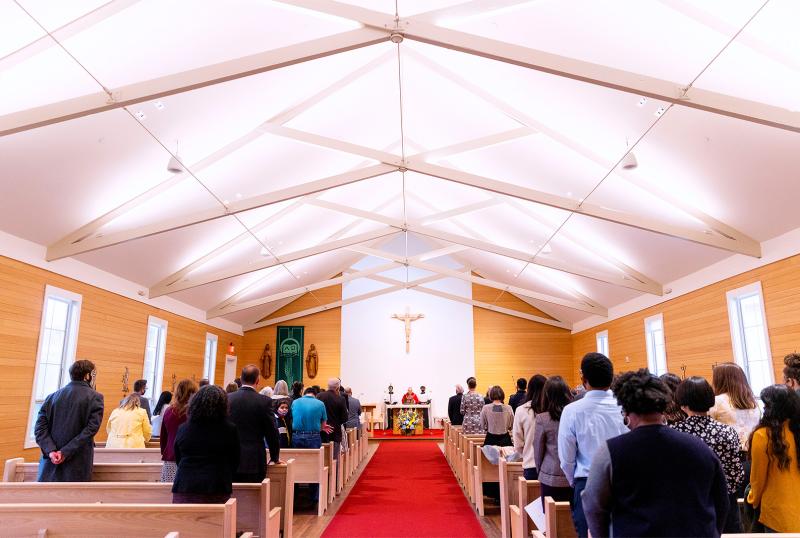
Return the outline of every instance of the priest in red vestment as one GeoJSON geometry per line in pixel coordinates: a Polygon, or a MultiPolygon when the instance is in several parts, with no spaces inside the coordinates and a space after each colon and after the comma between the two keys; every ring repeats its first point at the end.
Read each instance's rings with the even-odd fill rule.
{"type": "Polygon", "coordinates": [[[403,396],[401,400],[403,404],[419,404],[419,400],[418,396],[414,393],[412,388],[410,386],[407,391],[403,396]]]}

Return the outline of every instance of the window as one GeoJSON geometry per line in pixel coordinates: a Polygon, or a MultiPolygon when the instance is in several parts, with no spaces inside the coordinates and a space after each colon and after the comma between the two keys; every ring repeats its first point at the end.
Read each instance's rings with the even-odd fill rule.
{"type": "Polygon", "coordinates": [[[214,378],[216,366],[217,349],[218,341],[218,337],[211,333],[206,333],[206,341],[204,361],[204,377],[208,380],[210,384],[214,384],[214,378]]]}
{"type": "Polygon", "coordinates": [[[149,315],[148,322],[147,337],[145,351],[143,377],[147,382],[145,397],[153,400],[154,395],[160,395],[164,366],[167,329],[167,321],[149,315]]]}
{"type": "Polygon", "coordinates": [[[760,282],[756,282],[750,285],[727,292],[728,309],[734,353],[736,361],[744,370],[755,394],[759,394],[763,388],[774,383],[774,375],[761,286],[760,282]]]}
{"type": "Polygon", "coordinates": [[[35,446],[34,433],[34,425],[40,409],[46,397],[67,384],[70,380],[68,371],[75,358],[82,297],[77,294],[51,286],[46,286],[39,337],[37,356],[34,373],[34,378],[25,447],[30,448],[35,446]]]}
{"type": "Polygon", "coordinates": [[[596,333],[597,352],[609,357],[609,353],[608,330],[596,333]]]}
{"type": "Polygon", "coordinates": [[[665,342],[663,326],[663,316],[659,314],[645,319],[646,349],[647,347],[648,367],[649,371],[654,374],[659,376],[667,373],[665,342]]]}

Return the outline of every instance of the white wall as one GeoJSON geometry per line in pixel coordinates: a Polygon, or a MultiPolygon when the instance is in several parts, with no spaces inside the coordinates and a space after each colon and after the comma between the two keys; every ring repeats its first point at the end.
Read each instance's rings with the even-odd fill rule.
{"type": "MultiPolygon", "coordinates": [[[[447,417],[447,400],[453,393],[456,382],[464,385],[466,378],[474,374],[474,351],[472,306],[412,290],[399,291],[344,306],[342,312],[341,376],[345,386],[352,386],[354,394],[364,403],[382,403],[390,381],[395,389],[395,401],[411,385],[418,394],[420,385],[424,385],[431,392],[433,417],[447,417]],[[391,318],[392,314],[403,314],[408,305],[412,314],[423,313],[425,318],[412,322],[410,354],[405,353],[404,323],[391,318]]],[[[471,283],[448,278],[425,285],[438,290],[471,298],[471,283]]],[[[365,279],[360,279],[344,285],[343,297],[347,298],[388,286],[365,279]]],[[[406,268],[387,272],[382,275],[406,281],[406,268]]],[[[431,275],[426,272],[410,269],[409,280],[431,275]]],[[[386,261],[367,259],[355,267],[362,268],[386,261]]],[[[447,265],[454,268],[458,265],[447,259],[447,265]]]]}

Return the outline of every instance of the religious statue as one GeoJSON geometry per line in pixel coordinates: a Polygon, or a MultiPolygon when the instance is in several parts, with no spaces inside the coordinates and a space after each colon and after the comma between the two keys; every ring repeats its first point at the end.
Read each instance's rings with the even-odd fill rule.
{"type": "Polygon", "coordinates": [[[173,395],[175,392],[177,381],[177,376],[174,372],[171,377],[171,384],[173,395]]]}
{"type": "Polygon", "coordinates": [[[306,367],[308,375],[311,379],[315,378],[318,372],[318,353],[316,349],[315,344],[310,344],[306,360],[306,367]]]}
{"type": "Polygon", "coordinates": [[[404,322],[405,326],[405,331],[406,351],[407,355],[410,351],[411,322],[418,320],[425,317],[422,313],[414,315],[410,314],[410,309],[407,307],[404,315],[393,314],[391,317],[392,319],[396,319],[404,322]]]}
{"type": "Polygon", "coordinates": [[[129,371],[128,367],[125,367],[125,370],[122,377],[122,391],[124,395],[128,395],[126,394],[130,391],[129,384],[129,371]]]}
{"type": "Polygon", "coordinates": [[[390,383],[388,387],[389,403],[393,403],[393,400],[394,388],[390,381],[390,383]]]}
{"type": "Polygon", "coordinates": [[[266,343],[261,355],[261,373],[264,378],[268,379],[272,377],[272,356],[270,347],[270,343],[266,343]]]}

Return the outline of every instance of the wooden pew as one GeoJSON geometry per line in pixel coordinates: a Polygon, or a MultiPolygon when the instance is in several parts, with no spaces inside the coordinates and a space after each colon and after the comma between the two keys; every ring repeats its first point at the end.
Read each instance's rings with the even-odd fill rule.
{"type": "Polygon", "coordinates": [[[474,459],[473,472],[474,470],[474,486],[475,504],[480,516],[485,516],[483,490],[483,484],[488,483],[499,483],[499,466],[491,464],[482,451],[481,446],[476,444],[476,451],[473,455],[474,459]]]}
{"type": "Polygon", "coordinates": [[[160,449],[149,448],[141,449],[121,449],[95,448],[94,453],[94,463],[158,463],[162,461],[160,449]]]}
{"type": "MultiPolygon", "coordinates": [[[[336,479],[336,495],[340,494],[344,486],[344,478],[345,480],[344,468],[347,462],[347,454],[342,450],[343,446],[340,446],[339,458],[338,461],[335,461],[336,479]]],[[[342,439],[342,444],[346,442],[344,435],[342,439]]]]}
{"type": "Polygon", "coordinates": [[[285,464],[280,464],[268,465],[267,470],[267,477],[270,481],[271,486],[270,495],[272,506],[277,506],[281,508],[280,517],[280,527],[283,538],[292,538],[292,529],[294,513],[293,511],[294,499],[294,486],[295,480],[294,476],[295,464],[295,459],[287,459],[285,464]]]}
{"type": "Polygon", "coordinates": [[[478,498],[483,499],[482,490],[476,492],[475,483],[476,472],[475,468],[485,436],[467,436],[464,441],[465,445],[465,461],[464,478],[467,484],[468,495],[474,507],[478,508],[478,498]]]}
{"type": "Polygon", "coordinates": [[[358,465],[359,460],[358,449],[356,441],[356,430],[352,428],[346,430],[348,449],[348,462],[345,479],[345,484],[352,477],[358,465]]]}
{"type": "Polygon", "coordinates": [[[556,502],[550,497],[545,497],[545,512],[546,528],[544,533],[539,530],[533,531],[532,535],[536,538],[577,538],[577,533],[574,526],[569,502],[556,502]]]}
{"type": "Polygon", "coordinates": [[[323,448],[318,449],[282,449],[281,452],[283,458],[290,458],[294,460],[294,483],[302,483],[319,484],[320,489],[317,515],[322,516],[327,509],[329,496],[328,488],[330,483],[329,478],[330,469],[325,463],[325,453],[323,448]]]}
{"type": "Polygon", "coordinates": [[[333,442],[329,442],[327,443],[323,443],[322,446],[324,453],[325,464],[329,470],[328,475],[329,479],[328,492],[328,504],[332,503],[336,495],[336,481],[337,479],[335,470],[336,468],[336,463],[333,457],[333,442]]]}
{"type": "MultiPolygon", "coordinates": [[[[18,503],[31,504],[66,503],[139,504],[172,504],[172,483],[123,482],[85,482],[63,483],[11,482],[0,484],[0,504],[18,503]]],[[[271,508],[270,499],[270,480],[266,479],[260,484],[233,484],[232,498],[237,501],[236,526],[238,532],[251,532],[259,537],[278,538],[280,533],[280,507],[271,508]]]]}
{"type": "Polygon", "coordinates": [[[501,534],[502,538],[510,538],[511,534],[510,525],[510,505],[519,505],[518,492],[518,479],[523,477],[523,470],[521,462],[507,462],[501,455],[498,467],[500,494],[501,524],[501,534]]]}
{"type": "MultiPolygon", "coordinates": [[[[290,459],[285,464],[275,465],[269,465],[267,469],[267,477],[270,482],[270,497],[272,506],[280,508],[280,523],[284,538],[292,538],[292,529],[294,494],[294,460],[290,459]]],[[[160,482],[161,464],[106,464],[95,464],[93,468],[93,482],[160,482]]],[[[15,458],[6,461],[3,476],[3,482],[36,482],[39,463],[25,463],[22,458],[15,458]]]]}
{"type": "Polygon", "coordinates": [[[162,537],[178,528],[182,536],[215,536],[230,538],[236,537],[236,501],[232,499],[224,504],[91,504],[59,503],[29,504],[17,503],[0,505],[0,518],[3,536],[34,536],[79,537],[162,537]]]}
{"type": "Polygon", "coordinates": [[[529,530],[536,527],[535,526],[525,511],[525,507],[532,502],[541,496],[541,483],[537,480],[525,480],[524,477],[517,477],[517,503],[509,505],[510,513],[511,538],[524,538],[530,535],[529,530]]]}
{"type": "MultiPolygon", "coordinates": [[[[162,463],[96,463],[93,467],[92,482],[160,482],[162,463]]],[[[22,457],[6,460],[3,475],[3,482],[36,482],[38,476],[39,462],[25,463],[22,457]]]]}
{"type": "MultiPolygon", "coordinates": [[[[145,448],[153,448],[160,449],[160,443],[158,439],[152,440],[145,443],[145,448]]],[[[106,441],[95,442],[95,448],[106,448],[106,441]]]]}

